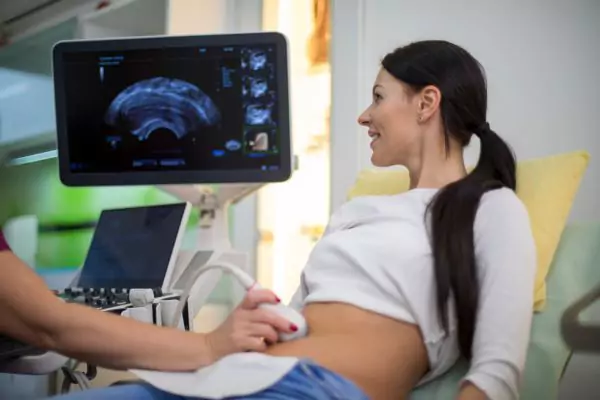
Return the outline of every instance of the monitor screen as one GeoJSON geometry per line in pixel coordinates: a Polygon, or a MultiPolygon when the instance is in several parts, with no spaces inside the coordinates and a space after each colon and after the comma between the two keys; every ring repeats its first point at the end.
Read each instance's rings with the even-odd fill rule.
{"type": "Polygon", "coordinates": [[[54,49],[54,67],[60,170],[63,182],[68,185],[169,184],[183,183],[262,182],[287,180],[291,172],[286,41],[281,35],[274,33],[253,34],[138,38],[59,42],[54,49]]]}
{"type": "Polygon", "coordinates": [[[106,210],[101,213],[77,286],[86,288],[160,288],[166,291],[189,216],[189,203],[174,204],[106,210]]]}

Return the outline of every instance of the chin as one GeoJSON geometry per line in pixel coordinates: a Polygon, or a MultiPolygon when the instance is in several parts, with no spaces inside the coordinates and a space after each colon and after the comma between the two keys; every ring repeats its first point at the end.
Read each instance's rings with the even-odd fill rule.
{"type": "Polygon", "coordinates": [[[388,161],[380,157],[377,157],[374,153],[371,157],[371,162],[373,166],[378,167],[388,167],[393,165],[393,163],[387,162],[388,161]]]}

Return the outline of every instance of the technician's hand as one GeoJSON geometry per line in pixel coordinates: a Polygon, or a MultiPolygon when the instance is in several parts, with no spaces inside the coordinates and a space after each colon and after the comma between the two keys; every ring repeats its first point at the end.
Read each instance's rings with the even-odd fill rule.
{"type": "Polygon", "coordinates": [[[276,303],[280,301],[270,290],[257,289],[249,291],[242,302],[219,328],[208,334],[206,338],[212,354],[213,362],[229,354],[247,351],[264,351],[270,343],[278,342],[278,332],[290,333],[297,328],[284,318],[267,310],[257,308],[260,303],[276,303]]]}

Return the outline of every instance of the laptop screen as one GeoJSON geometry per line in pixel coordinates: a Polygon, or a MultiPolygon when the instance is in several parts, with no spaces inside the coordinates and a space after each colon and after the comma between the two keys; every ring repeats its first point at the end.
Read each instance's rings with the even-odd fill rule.
{"type": "Polygon", "coordinates": [[[161,288],[172,267],[178,250],[188,216],[189,210],[186,203],[106,210],[101,213],[77,286],[87,288],[161,288]]]}

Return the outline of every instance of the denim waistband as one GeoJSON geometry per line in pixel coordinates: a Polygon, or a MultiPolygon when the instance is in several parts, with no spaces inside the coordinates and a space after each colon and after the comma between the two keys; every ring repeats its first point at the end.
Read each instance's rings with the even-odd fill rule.
{"type": "Polygon", "coordinates": [[[282,396],[285,392],[289,399],[296,398],[315,400],[368,400],[367,396],[358,386],[348,379],[322,366],[310,359],[301,359],[293,370],[288,373],[283,379],[270,389],[279,391],[282,396]]]}

